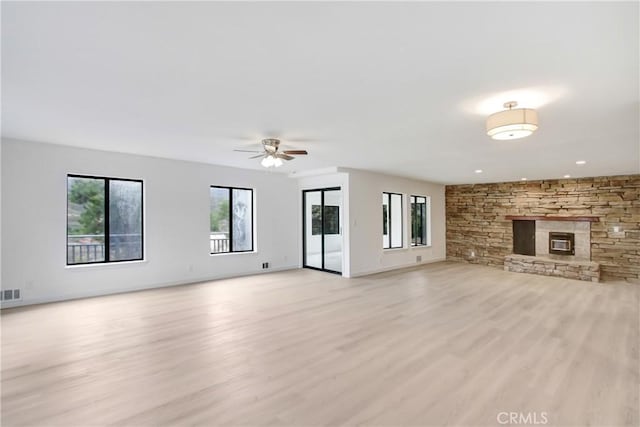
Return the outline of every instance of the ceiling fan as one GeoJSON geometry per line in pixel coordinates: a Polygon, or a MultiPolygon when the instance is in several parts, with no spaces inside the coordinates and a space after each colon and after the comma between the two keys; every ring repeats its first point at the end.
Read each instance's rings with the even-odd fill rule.
{"type": "Polygon", "coordinates": [[[279,151],[280,140],[275,138],[267,138],[262,140],[263,150],[241,150],[237,149],[233,151],[242,152],[261,153],[255,156],[249,157],[251,159],[262,158],[261,164],[265,167],[279,167],[283,164],[283,160],[293,160],[295,155],[306,155],[308,154],[306,150],[287,150],[279,151]]]}

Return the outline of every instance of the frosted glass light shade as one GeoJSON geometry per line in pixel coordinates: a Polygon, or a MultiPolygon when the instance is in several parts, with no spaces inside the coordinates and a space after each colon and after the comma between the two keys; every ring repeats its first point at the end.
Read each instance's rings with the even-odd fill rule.
{"type": "Polygon", "coordinates": [[[268,155],[262,159],[261,164],[262,166],[267,168],[274,167],[279,167],[283,165],[283,161],[278,157],[276,157],[272,155],[268,155]]]}
{"type": "Polygon", "coordinates": [[[499,112],[491,115],[487,118],[486,125],[487,135],[496,140],[506,140],[522,138],[531,135],[538,127],[538,119],[536,110],[523,108],[521,109],[511,109],[499,112]]]}

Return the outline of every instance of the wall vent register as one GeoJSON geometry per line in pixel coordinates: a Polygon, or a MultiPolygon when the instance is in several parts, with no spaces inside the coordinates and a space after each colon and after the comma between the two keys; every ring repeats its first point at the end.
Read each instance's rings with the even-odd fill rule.
{"type": "Polygon", "coordinates": [[[0,300],[3,301],[8,301],[21,300],[21,293],[20,289],[9,289],[5,290],[0,290],[0,300]]]}

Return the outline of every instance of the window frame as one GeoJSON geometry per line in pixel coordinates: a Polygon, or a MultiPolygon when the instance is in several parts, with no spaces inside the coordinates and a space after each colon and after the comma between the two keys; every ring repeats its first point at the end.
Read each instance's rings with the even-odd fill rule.
{"type": "Polygon", "coordinates": [[[123,178],[69,173],[66,176],[66,232],[65,250],[66,266],[68,267],[111,264],[123,263],[141,261],[145,261],[145,219],[144,186],[144,179],[123,178]],[[69,207],[69,178],[81,178],[97,180],[104,180],[104,225],[104,260],[87,262],[69,263],[68,246],[69,248],[69,227],[68,223],[69,207]],[[140,233],[141,245],[141,254],[140,258],[127,259],[121,260],[110,260],[110,181],[139,182],[141,186],[140,198],[141,206],[140,216],[141,218],[141,229],[140,233]]]}
{"type": "MultiPolygon", "coordinates": [[[[211,197],[211,188],[225,189],[228,190],[229,198],[229,251],[223,252],[210,252],[210,256],[240,253],[246,253],[255,252],[255,224],[254,220],[255,202],[255,194],[253,188],[237,187],[218,185],[210,185],[209,190],[209,197],[211,197]],[[251,249],[247,250],[233,250],[233,190],[251,191],[251,249]]],[[[209,217],[211,214],[211,206],[209,209],[209,217]]],[[[211,233],[211,229],[209,229],[209,236],[211,233]]],[[[211,248],[211,243],[209,243],[209,247],[211,248]]]]}
{"type": "Polygon", "coordinates": [[[410,242],[411,240],[411,247],[424,247],[430,245],[429,219],[430,215],[429,213],[430,209],[430,196],[410,195],[409,198],[410,211],[411,229],[410,242]],[[413,219],[414,210],[412,205],[418,205],[417,199],[419,198],[424,199],[425,210],[423,220],[423,227],[425,235],[424,243],[415,243],[414,232],[414,217],[413,219]]]}
{"type": "MultiPolygon", "coordinates": [[[[383,242],[383,250],[400,249],[404,248],[404,207],[403,209],[404,196],[402,193],[386,192],[382,192],[383,197],[386,193],[388,196],[388,218],[389,218],[387,226],[389,246],[385,246],[383,242]],[[392,195],[400,196],[400,222],[400,246],[393,246],[392,241],[392,223],[393,219],[392,208],[393,203],[392,200],[392,195]]],[[[383,237],[384,235],[384,222],[383,224],[383,237]]],[[[383,221],[387,219],[384,217],[383,221]]],[[[384,203],[381,205],[384,206],[384,203]]]]}

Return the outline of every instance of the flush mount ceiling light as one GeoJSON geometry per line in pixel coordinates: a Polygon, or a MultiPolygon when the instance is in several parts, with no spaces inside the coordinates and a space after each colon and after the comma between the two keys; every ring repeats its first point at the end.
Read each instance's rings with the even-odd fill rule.
{"type": "Polygon", "coordinates": [[[534,109],[520,108],[516,108],[517,102],[511,101],[504,104],[506,110],[495,113],[491,115],[487,118],[486,125],[487,135],[496,140],[508,140],[522,138],[531,135],[538,127],[538,120],[537,113],[534,109]]]}

